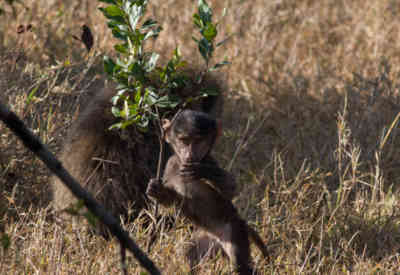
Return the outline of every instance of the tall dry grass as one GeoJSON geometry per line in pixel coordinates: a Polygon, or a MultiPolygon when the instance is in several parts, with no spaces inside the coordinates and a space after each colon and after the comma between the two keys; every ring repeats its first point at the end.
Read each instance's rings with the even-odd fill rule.
{"type": "MultiPolygon", "coordinates": [[[[400,272],[399,190],[400,162],[398,115],[400,110],[399,93],[399,20],[400,2],[389,0],[362,1],[258,0],[233,0],[229,1],[211,1],[218,17],[224,7],[228,7],[228,14],[221,22],[221,37],[229,37],[228,43],[215,54],[221,59],[226,55],[234,63],[222,73],[230,88],[225,92],[226,102],[223,118],[224,134],[216,149],[216,155],[223,165],[234,173],[242,190],[234,201],[241,213],[268,243],[272,258],[270,262],[265,261],[254,247],[254,262],[261,274],[395,274],[400,272]]],[[[2,97],[56,153],[70,124],[79,112],[82,101],[107,83],[101,71],[100,56],[111,51],[112,38],[94,1],[26,1],[16,5],[16,15],[5,5],[7,13],[0,16],[0,88],[2,97]],[[81,22],[89,24],[96,37],[95,51],[88,56],[83,46],[71,37],[80,33],[81,22]],[[16,30],[20,24],[33,24],[33,32],[17,34],[16,30]]],[[[6,250],[4,236],[0,245],[0,274],[114,274],[120,271],[117,242],[113,240],[106,242],[80,229],[62,225],[48,210],[48,172],[12,135],[4,126],[0,124],[0,235],[9,237],[10,245],[6,250]]],[[[201,62],[191,41],[192,32],[191,19],[196,1],[171,0],[161,1],[152,0],[149,10],[163,25],[164,31],[153,47],[167,55],[179,44],[183,54],[193,62],[201,62]]],[[[191,224],[179,217],[172,229],[163,231],[149,255],[166,274],[183,274],[189,272],[181,251],[190,238],[191,224]]],[[[143,248],[147,242],[148,233],[143,217],[125,226],[143,248]]],[[[230,274],[226,259],[219,258],[203,263],[202,274],[230,274]]],[[[132,257],[127,265],[132,274],[143,272],[132,257]]]]}

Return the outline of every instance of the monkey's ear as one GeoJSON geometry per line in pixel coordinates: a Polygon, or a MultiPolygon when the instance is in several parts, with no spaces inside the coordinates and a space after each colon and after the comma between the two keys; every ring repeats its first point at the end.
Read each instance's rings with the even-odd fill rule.
{"type": "Polygon", "coordinates": [[[168,131],[170,129],[171,125],[171,121],[168,119],[162,119],[162,127],[164,131],[168,131]]]}
{"type": "Polygon", "coordinates": [[[168,133],[171,127],[171,121],[168,119],[162,119],[162,128],[164,132],[164,137],[168,143],[168,133]]]}

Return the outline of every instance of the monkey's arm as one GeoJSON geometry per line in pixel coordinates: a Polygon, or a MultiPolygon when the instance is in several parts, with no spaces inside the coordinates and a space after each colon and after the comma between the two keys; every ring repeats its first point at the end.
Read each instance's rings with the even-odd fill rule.
{"type": "Polygon", "coordinates": [[[237,194],[237,185],[233,175],[232,175],[226,171],[223,170],[224,174],[224,180],[220,182],[219,187],[216,187],[222,190],[222,193],[225,198],[229,200],[232,200],[237,194]]]}
{"type": "Polygon", "coordinates": [[[180,201],[180,196],[173,190],[163,185],[163,183],[154,178],[152,179],[151,179],[148,185],[146,192],[147,195],[155,199],[160,203],[165,206],[169,206],[180,201]]]}
{"type": "Polygon", "coordinates": [[[173,204],[181,202],[181,196],[173,189],[168,187],[165,183],[173,178],[177,170],[179,165],[177,160],[178,160],[176,156],[172,156],[168,161],[165,169],[164,176],[163,175],[164,180],[163,181],[155,179],[151,179],[148,185],[146,192],[147,195],[154,198],[163,205],[168,207],[173,204]]]}

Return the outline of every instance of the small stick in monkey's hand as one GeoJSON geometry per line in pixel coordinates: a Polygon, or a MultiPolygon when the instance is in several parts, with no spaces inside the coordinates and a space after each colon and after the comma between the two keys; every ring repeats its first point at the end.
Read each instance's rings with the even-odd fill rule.
{"type": "MultiPolygon", "coordinates": [[[[157,169],[156,178],[157,180],[161,180],[161,171],[164,161],[164,156],[165,138],[165,134],[164,130],[162,126],[160,114],[157,105],[155,108],[157,114],[158,120],[157,118],[160,133],[159,138],[160,149],[158,162],[157,169]]],[[[155,200],[153,200],[154,204],[153,221],[152,226],[150,230],[150,237],[146,247],[146,251],[149,253],[157,237],[157,235],[159,231],[159,227],[160,223],[158,221],[157,223],[158,211],[158,202],[155,200]]],[[[176,113],[173,118],[172,121],[176,120],[175,119],[183,110],[181,107],[176,113]]]]}
{"type": "Polygon", "coordinates": [[[80,186],[79,184],[69,173],[63,166],[60,161],[56,158],[24,124],[17,116],[17,115],[8,109],[5,105],[0,102],[0,118],[6,125],[9,128],[21,139],[25,146],[39,157],[52,172],[56,174],[75,196],[84,202],[85,206],[105,224],[113,235],[119,240],[121,247],[121,252],[126,248],[132,252],[142,266],[151,274],[157,275],[161,274],[155,265],[139,247],[135,243],[129,236],[127,232],[123,230],[117,220],[105,210],[103,206],[97,203],[93,196],[80,186]]]}

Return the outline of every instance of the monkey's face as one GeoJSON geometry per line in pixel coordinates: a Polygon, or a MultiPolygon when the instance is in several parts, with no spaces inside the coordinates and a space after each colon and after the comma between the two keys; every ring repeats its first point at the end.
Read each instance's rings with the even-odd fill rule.
{"type": "Polygon", "coordinates": [[[166,141],[171,145],[175,153],[178,157],[180,161],[184,165],[202,161],[205,156],[209,153],[216,139],[218,130],[217,123],[213,118],[204,113],[190,110],[183,110],[176,118],[171,121],[166,119],[163,120],[163,125],[162,125],[164,132],[166,141]]]}
{"type": "Polygon", "coordinates": [[[189,136],[181,134],[177,134],[174,139],[170,139],[170,143],[174,151],[177,155],[182,164],[189,164],[195,162],[199,162],[207,155],[211,148],[212,142],[209,137],[205,137],[200,135],[193,135],[189,136]]]}

